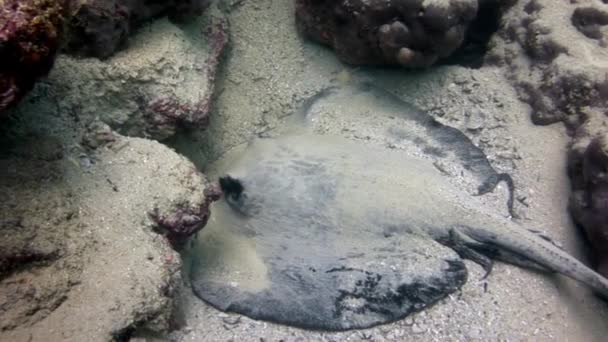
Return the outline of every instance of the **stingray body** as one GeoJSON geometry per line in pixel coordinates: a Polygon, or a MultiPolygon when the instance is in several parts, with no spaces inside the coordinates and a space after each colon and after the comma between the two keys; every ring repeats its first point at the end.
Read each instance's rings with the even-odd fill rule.
{"type": "Polygon", "coordinates": [[[507,206],[510,215],[516,217],[513,210],[514,184],[509,174],[496,172],[483,151],[478,147],[461,131],[438,121],[432,116],[384,89],[369,83],[361,83],[345,87],[330,87],[320,92],[305,102],[301,109],[300,117],[305,117],[304,125],[310,126],[310,121],[320,119],[329,112],[334,112],[333,122],[343,120],[347,130],[358,130],[360,134],[372,134],[387,144],[395,146],[409,154],[416,155],[447,167],[452,173],[467,173],[475,184],[479,196],[493,191],[501,181],[506,183],[509,191],[507,206]],[[360,129],[352,128],[355,122],[360,123],[360,129]]]}
{"type": "Polygon", "coordinates": [[[314,329],[341,330],[367,327],[396,320],[434,303],[460,288],[466,282],[467,273],[463,258],[474,260],[490,271],[493,257],[516,264],[560,273],[583,282],[602,295],[608,295],[608,281],[548,241],[505,218],[495,215],[479,197],[472,196],[454,185],[428,160],[411,157],[400,152],[358,143],[343,138],[306,133],[256,140],[218,166],[218,172],[231,175],[224,182],[237,182],[240,186],[225,186],[226,201],[216,206],[209,224],[201,235],[194,251],[191,278],[194,291],[201,298],[222,310],[238,312],[252,317],[314,329]]]}

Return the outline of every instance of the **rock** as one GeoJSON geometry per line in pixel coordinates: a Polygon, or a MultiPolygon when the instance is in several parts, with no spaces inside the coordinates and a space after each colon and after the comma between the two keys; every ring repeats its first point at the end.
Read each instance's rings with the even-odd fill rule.
{"type": "MultiPolygon", "coordinates": [[[[0,158],[0,192],[0,276],[0,340],[2,331],[11,330],[21,325],[36,324],[64,302],[71,288],[80,278],[83,263],[78,252],[65,239],[66,234],[79,232],[76,202],[70,194],[69,187],[62,181],[62,173],[56,161],[48,162],[43,159],[22,157],[20,152],[16,151],[19,157],[10,159],[0,158]],[[45,182],[50,182],[56,185],[52,187],[41,186],[45,182]]],[[[33,146],[34,142],[28,143],[23,141],[22,145],[33,146]]]]}
{"type": "Polygon", "coordinates": [[[65,50],[70,53],[79,55],[106,58],[114,54],[126,41],[130,33],[147,21],[167,14],[172,20],[179,20],[194,16],[199,15],[207,8],[210,2],[209,0],[175,0],[165,1],[143,0],[76,0],[71,2],[69,26],[69,35],[65,50]]]}
{"type": "MultiPolygon", "coordinates": [[[[157,212],[163,217],[179,217],[185,208],[197,208],[199,215],[215,197],[206,197],[213,188],[188,160],[160,143],[138,138],[127,138],[114,133],[113,140],[98,144],[87,156],[95,162],[85,170],[72,160],[78,155],[70,152],[60,159],[49,161],[32,154],[13,152],[0,160],[0,340],[15,341],[27,340],[34,341],[128,340],[134,330],[145,327],[148,331],[166,332],[171,324],[174,295],[181,281],[180,275],[181,261],[179,255],[171,246],[170,241],[157,234],[158,224],[150,214],[157,212]]],[[[20,137],[20,144],[47,144],[46,137],[35,137],[29,143],[20,137]]],[[[180,231],[180,238],[185,239],[188,232],[180,231]]],[[[203,221],[196,228],[202,228],[203,221]]]]}
{"type": "Polygon", "coordinates": [[[5,110],[19,102],[24,95],[32,89],[36,80],[48,73],[52,67],[60,42],[64,20],[62,0],[0,0],[0,116],[6,115],[5,110]]]}
{"type": "Polygon", "coordinates": [[[582,107],[605,108],[608,104],[608,80],[604,61],[608,58],[606,51],[608,15],[607,7],[597,2],[569,1],[557,2],[549,0],[525,0],[516,3],[504,13],[500,29],[491,42],[492,48],[486,59],[487,64],[506,65],[510,79],[518,91],[520,98],[532,107],[532,119],[535,124],[544,125],[562,121],[573,131],[586,120],[582,107]]]}
{"type": "Polygon", "coordinates": [[[150,215],[156,223],[161,232],[165,234],[174,247],[178,248],[184,245],[187,240],[203,228],[206,224],[210,215],[209,207],[211,203],[220,199],[221,195],[221,191],[218,187],[212,186],[205,189],[203,201],[193,203],[178,203],[167,212],[162,214],[157,208],[150,215]]]}
{"type": "Polygon", "coordinates": [[[484,128],[487,116],[481,109],[476,109],[469,112],[465,119],[466,128],[468,131],[477,132],[484,128]]]}
{"type": "Polygon", "coordinates": [[[425,325],[421,324],[414,324],[411,329],[414,334],[420,334],[425,333],[427,329],[425,325]]]}
{"type": "Polygon", "coordinates": [[[463,42],[468,25],[474,20],[478,9],[478,0],[452,0],[434,1],[412,0],[390,1],[381,0],[363,1],[336,1],[296,0],[296,22],[298,29],[304,36],[333,48],[340,59],[348,64],[363,64],[400,65],[408,67],[423,67],[431,65],[441,58],[451,55],[463,42]]]}
{"type": "Polygon", "coordinates": [[[176,25],[165,18],[157,20],[146,30],[142,30],[132,37],[128,48],[102,61],[96,58],[78,58],[61,54],[48,80],[53,91],[43,94],[57,104],[57,110],[71,113],[85,122],[98,118],[123,135],[148,137],[161,141],[172,136],[181,128],[205,128],[208,123],[216,73],[228,40],[226,19],[209,10],[205,15],[185,25],[176,25]]]}
{"type": "Polygon", "coordinates": [[[569,207],[574,219],[583,229],[592,248],[595,266],[598,272],[608,278],[608,131],[591,138],[585,135],[572,144],[569,155],[569,174],[571,178],[573,190],[570,198],[569,207]]]}

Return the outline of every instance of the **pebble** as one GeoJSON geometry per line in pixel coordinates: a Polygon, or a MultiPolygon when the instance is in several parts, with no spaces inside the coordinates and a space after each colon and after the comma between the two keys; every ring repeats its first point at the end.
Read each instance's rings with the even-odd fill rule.
{"type": "Polygon", "coordinates": [[[425,332],[426,330],[426,326],[422,324],[414,324],[412,327],[412,332],[416,334],[421,334],[425,332]]]}
{"type": "Polygon", "coordinates": [[[470,112],[466,119],[466,129],[470,131],[478,131],[482,129],[483,129],[485,122],[486,118],[486,114],[482,111],[478,109],[475,109],[470,112]]]}

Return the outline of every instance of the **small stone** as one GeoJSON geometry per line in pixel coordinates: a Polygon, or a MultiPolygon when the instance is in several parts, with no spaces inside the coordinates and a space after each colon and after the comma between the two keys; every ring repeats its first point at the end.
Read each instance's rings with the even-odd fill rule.
{"type": "Polygon", "coordinates": [[[483,128],[486,118],[486,114],[477,108],[476,110],[474,110],[470,113],[469,114],[466,119],[466,129],[473,132],[481,130],[483,128]]]}
{"type": "Polygon", "coordinates": [[[426,330],[426,326],[421,324],[414,324],[412,327],[412,332],[416,334],[421,334],[425,332],[426,330]]]}

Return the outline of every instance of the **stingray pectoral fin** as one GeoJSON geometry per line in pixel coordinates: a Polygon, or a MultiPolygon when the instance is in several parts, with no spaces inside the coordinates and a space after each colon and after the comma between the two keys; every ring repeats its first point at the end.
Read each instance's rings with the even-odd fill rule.
{"type": "Polygon", "coordinates": [[[478,188],[478,192],[475,196],[481,196],[494,191],[495,189],[501,181],[506,183],[509,193],[507,203],[507,207],[510,215],[515,218],[518,218],[513,208],[514,204],[514,198],[515,188],[514,183],[512,178],[509,174],[505,173],[497,173],[490,176],[481,183],[478,188]]]}
{"type": "Polygon", "coordinates": [[[486,255],[479,252],[480,249],[484,249],[489,252],[488,248],[455,228],[451,228],[449,233],[449,237],[447,241],[443,241],[442,243],[448,246],[458,253],[461,258],[470,260],[480,265],[484,269],[485,273],[481,279],[485,279],[491,273],[493,266],[493,261],[486,255]]]}

